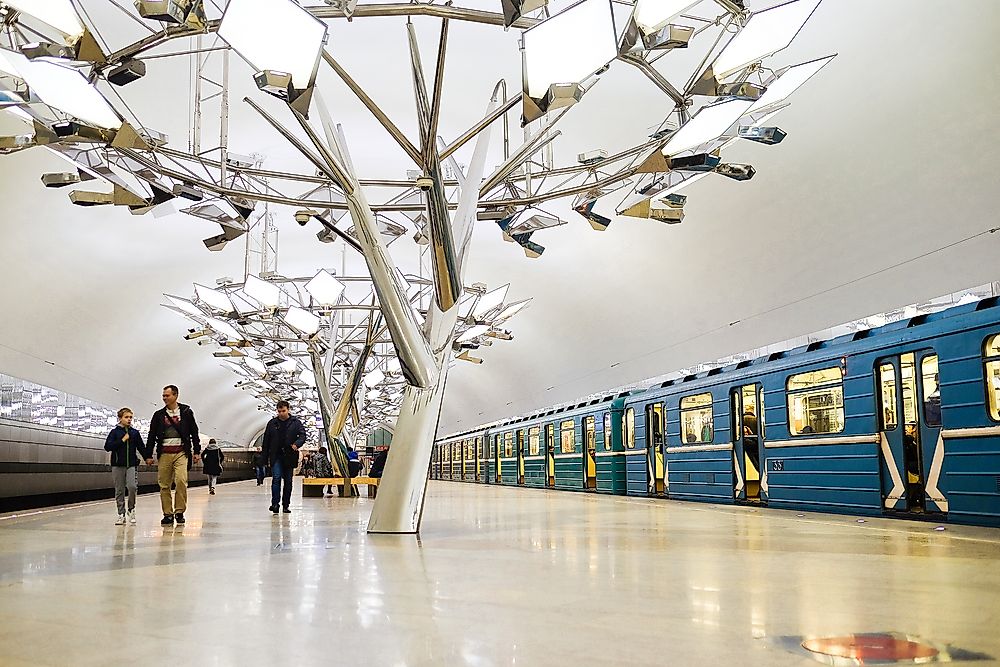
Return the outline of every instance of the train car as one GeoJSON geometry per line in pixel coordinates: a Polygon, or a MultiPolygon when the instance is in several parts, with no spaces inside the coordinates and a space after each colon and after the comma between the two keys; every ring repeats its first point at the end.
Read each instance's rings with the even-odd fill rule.
{"type": "Polygon", "coordinates": [[[500,423],[489,429],[490,454],[495,451],[493,480],[497,483],[542,488],[618,493],[622,491],[624,457],[619,436],[624,395],[609,396],[500,423]]]}
{"type": "Polygon", "coordinates": [[[494,436],[504,449],[497,457],[500,466],[510,465],[515,472],[497,477],[506,483],[538,486],[536,469],[528,466],[536,433],[545,453],[544,486],[564,490],[596,489],[604,492],[710,502],[755,504],[791,509],[905,517],[1000,526],[1000,308],[996,297],[932,314],[928,314],[664,383],[647,390],[540,413],[497,425],[494,436]],[[518,459],[522,433],[527,433],[528,455],[518,459]]]}

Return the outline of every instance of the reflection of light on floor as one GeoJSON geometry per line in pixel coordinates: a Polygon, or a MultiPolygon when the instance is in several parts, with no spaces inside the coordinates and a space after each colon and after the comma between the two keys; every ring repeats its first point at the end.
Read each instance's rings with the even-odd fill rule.
{"type": "Polygon", "coordinates": [[[835,637],[807,639],[801,643],[802,647],[812,652],[837,657],[854,659],[863,662],[879,662],[894,661],[923,662],[938,655],[939,651],[933,647],[907,638],[898,638],[888,634],[859,634],[835,637]]]}
{"type": "Polygon", "coordinates": [[[754,639],[760,639],[766,636],[766,613],[763,607],[756,604],[751,607],[751,631],[754,639]]]}

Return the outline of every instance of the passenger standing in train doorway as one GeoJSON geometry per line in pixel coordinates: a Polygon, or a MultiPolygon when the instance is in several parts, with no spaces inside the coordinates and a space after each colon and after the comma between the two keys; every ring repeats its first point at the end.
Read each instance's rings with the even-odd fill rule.
{"type": "Polygon", "coordinates": [[[759,452],[758,427],[758,422],[753,405],[746,405],[742,418],[744,435],[744,450],[746,454],[750,459],[755,469],[760,473],[759,452]]]}
{"type": "Polygon", "coordinates": [[[162,398],[165,407],[155,412],[152,418],[147,442],[150,449],[155,448],[158,464],[158,478],[163,516],[160,525],[185,524],[188,474],[192,464],[200,461],[201,448],[198,429],[192,409],[187,405],[178,403],[179,389],[174,385],[163,387],[162,398]],[[172,498],[171,484],[175,485],[176,491],[172,498]]]}
{"type": "Polygon", "coordinates": [[[118,516],[115,525],[124,525],[127,521],[134,526],[136,522],[135,510],[137,489],[137,466],[143,458],[147,464],[152,465],[151,452],[147,450],[139,432],[131,426],[133,413],[129,408],[123,407],[117,413],[118,423],[107,436],[105,450],[111,453],[111,466],[118,516]],[[128,502],[126,511],[126,490],[128,494],[128,502]]]}
{"type": "Polygon", "coordinates": [[[283,400],[276,404],[277,416],[268,421],[263,438],[263,452],[265,460],[269,462],[272,470],[272,497],[269,509],[272,513],[277,514],[281,503],[284,513],[291,513],[290,506],[293,473],[298,463],[299,451],[306,441],[306,431],[300,420],[290,414],[290,404],[283,400]]]}
{"type": "Polygon", "coordinates": [[[224,454],[217,444],[216,440],[212,437],[209,441],[202,455],[203,463],[203,471],[208,477],[209,495],[215,495],[216,491],[216,484],[223,471],[224,454]]]}

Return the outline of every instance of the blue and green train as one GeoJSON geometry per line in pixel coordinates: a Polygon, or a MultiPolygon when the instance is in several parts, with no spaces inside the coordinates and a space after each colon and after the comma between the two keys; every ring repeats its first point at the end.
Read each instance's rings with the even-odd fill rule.
{"type": "Polygon", "coordinates": [[[440,438],[435,445],[431,467],[432,478],[470,482],[852,514],[929,519],[936,521],[1000,526],[1000,307],[997,296],[932,314],[927,314],[663,383],[641,391],[612,394],[565,407],[541,411],[440,438]]]}

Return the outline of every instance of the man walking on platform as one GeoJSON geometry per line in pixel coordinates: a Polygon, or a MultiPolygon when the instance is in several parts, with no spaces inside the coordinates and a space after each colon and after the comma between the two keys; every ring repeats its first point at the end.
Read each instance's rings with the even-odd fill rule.
{"type": "Polygon", "coordinates": [[[290,503],[292,488],[292,475],[298,463],[299,449],[306,442],[306,431],[300,420],[290,414],[290,404],[283,400],[277,403],[277,416],[271,419],[266,426],[263,438],[263,453],[265,461],[269,461],[272,471],[272,495],[270,511],[277,514],[279,510],[279,500],[285,513],[290,513],[290,503]]]}
{"type": "Polygon", "coordinates": [[[158,481],[160,489],[161,505],[164,516],[160,525],[185,524],[184,512],[186,508],[188,472],[193,462],[199,462],[201,450],[198,429],[193,412],[189,406],[178,403],[178,389],[174,384],[163,388],[162,399],[165,406],[153,414],[146,446],[155,449],[158,462],[158,481]],[[171,484],[175,485],[177,493],[171,496],[171,484]]]}

